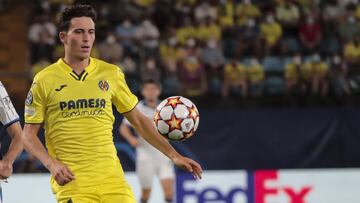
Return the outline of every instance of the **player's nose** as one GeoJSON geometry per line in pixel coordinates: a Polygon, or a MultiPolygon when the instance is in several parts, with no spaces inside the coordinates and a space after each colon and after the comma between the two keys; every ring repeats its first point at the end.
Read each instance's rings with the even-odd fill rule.
{"type": "Polygon", "coordinates": [[[84,42],[88,42],[90,38],[90,34],[86,33],[84,33],[83,36],[83,40],[84,42]]]}

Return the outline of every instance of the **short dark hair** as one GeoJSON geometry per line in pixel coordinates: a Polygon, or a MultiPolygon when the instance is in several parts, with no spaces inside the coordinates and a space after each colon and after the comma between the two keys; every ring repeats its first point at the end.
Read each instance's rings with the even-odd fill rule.
{"type": "Polygon", "coordinates": [[[97,19],[97,14],[95,10],[92,6],[85,4],[77,4],[66,8],[61,12],[58,25],[59,29],[59,31],[68,31],[68,30],[70,26],[70,22],[73,18],[78,17],[90,17],[95,23],[96,17],[97,19]]]}
{"type": "Polygon", "coordinates": [[[142,88],[146,85],[149,84],[153,84],[157,86],[161,89],[161,83],[159,81],[151,79],[149,79],[144,81],[143,81],[141,85],[141,89],[142,88]]]}

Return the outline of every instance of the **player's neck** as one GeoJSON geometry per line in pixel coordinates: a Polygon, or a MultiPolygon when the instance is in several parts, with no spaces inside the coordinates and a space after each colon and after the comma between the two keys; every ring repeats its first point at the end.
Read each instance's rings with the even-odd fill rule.
{"type": "Polygon", "coordinates": [[[146,103],[149,107],[154,108],[156,108],[157,104],[157,100],[153,100],[155,101],[151,100],[150,101],[148,100],[147,99],[146,103]]]}
{"type": "Polygon", "coordinates": [[[79,75],[82,73],[89,64],[90,63],[90,59],[89,58],[83,59],[79,59],[75,57],[71,57],[66,55],[65,56],[63,59],[66,64],[73,69],[74,72],[79,75]]]}

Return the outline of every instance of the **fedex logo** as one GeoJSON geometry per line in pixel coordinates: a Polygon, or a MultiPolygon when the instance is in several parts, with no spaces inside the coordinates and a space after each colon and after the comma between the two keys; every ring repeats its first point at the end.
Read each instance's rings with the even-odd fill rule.
{"type": "Polygon", "coordinates": [[[298,187],[281,183],[277,171],[257,171],[254,173],[251,172],[247,173],[243,173],[235,175],[229,174],[223,174],[216,177],[213,177],[209,180],[206,179],[196,182],[191,175],[178,175],[176,184],[177,190],[177,196],[176,194],[177,203],[306,203],[306,197],[312,192],[312,187],[307,185],[302,185],[298,187]]]}

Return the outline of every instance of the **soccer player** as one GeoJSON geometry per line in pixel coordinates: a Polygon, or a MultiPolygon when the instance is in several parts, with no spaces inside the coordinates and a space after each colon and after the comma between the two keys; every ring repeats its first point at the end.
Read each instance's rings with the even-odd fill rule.
{"type": "Polygon", "coordinates": [[[201,166],[196,162],[177,153],[166,140],[159,135],[150,120],[138,111],[135,107],[138,102],[137,97],[133,95],[126,84],[122,71],[116,66],[89,56],[95,39],[95,25],[96,13],[90,5],[74,5],[63,10],[59,19],[59,37],[64,46],[65,56],[43,70],[36,75],[26,101],[25,108],[25,124],[22,138],[25,149],[39,159],[52,174],[51,183],[52,189],[56,196],[57,201],[61,203],[134,203],[135,199],[132,191],[125,180],[123,171],[114,145],[112,132],[114,119],[112,105],[117,109],[146,140],[160,151],[170,158],[174,164],[192,173],[196,177],[200,178],[202,171],[201,166]],[[42,126],[44,126],[47,151],[40,141],[37,135],[42,126]]]}
{"type": "MultiPolygon", "coordinates": [[[[124,118],[120,126],[120,133],[132,146],[136,148],[136,153],[137,157],[136,162],[136,172],[137,172],[142,190],[141,199],[141,203],[146,203],[150,196],[153,177],[157,175],[160,179],[166,202],[172,202],[173,195],[174,171],[174,167],[170,160],[147,142],[141,137],[134,135],[130,129],[131,125],[127,119],[124,118]]],[[[161,91],[161,87],[159,83],[153,80],[148,80],[143,83],[141,92],[144,99],[138,103],[137,107],[139,111],[149,118],[153,118],[156,108],[159,103],[159,98],[161,91]]]]}
{"type": "MultiPolygon", "coordinates": [[[[5,180],[12,174],[13,170],[12,166],[17,156],[22,150],[22,146],[21,137],[22,131],[21,126],[19,121],[19,117],[11,101],[5,88],[0,81],[0,122],[6,127],[7,131],[10,136],[12,140],[7,153],[0,162],[0,179],[5,180]]],[[[0,189],[0,203],[2,203],[2,199],[1,186],[0,189]]]]}

